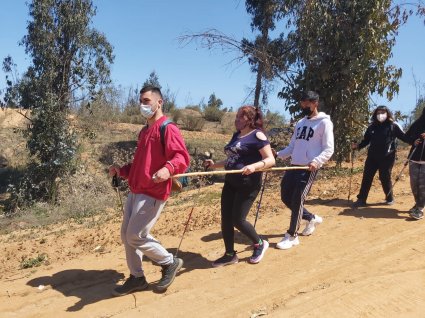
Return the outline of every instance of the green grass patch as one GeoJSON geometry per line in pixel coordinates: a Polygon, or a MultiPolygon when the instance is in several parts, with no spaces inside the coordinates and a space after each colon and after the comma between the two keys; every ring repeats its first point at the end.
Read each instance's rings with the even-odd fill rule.
{"type": "Polygon", "coordinates": [[[20,264],[20,268],[23,269],[31,268],[40,266],[46,262],[48,258],[47,259],[47,254],[40,254],[34,258],[23,259],[20,264]]]}

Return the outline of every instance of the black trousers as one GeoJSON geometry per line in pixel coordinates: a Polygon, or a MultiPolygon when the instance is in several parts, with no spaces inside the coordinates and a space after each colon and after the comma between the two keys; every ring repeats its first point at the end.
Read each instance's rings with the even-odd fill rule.
{"type": "Polygon", "coordinates": [[[304,202],[309,192],[317,174],[317,170],[312,172],[305,170],[290,170],[285,172],[281,184],[281,199],[286,206],[291,210],[291,215],[290,226],[287,233],[293,236],[297,235],[300,225],[301,219],[310,221],[315,216],[304,208],[304,202]]]}
{"type": "Polygon", "coordinates": [[[392,185],[391,180],[391,175],[392,169],[394,165],[395,159],[395,151],[387,156],[379,158],[375,158],[370,156],[367,157],[365,164],[362,182],[359,194],[357,196],[358,199],[366,202],[374,177],[377,171],[379,171],[379,177],[385,196],[386,201],[393,201],[393,192],[389,193],[392,185]]]}
{"type": "Polygon", "coordinates": [[[235,228],[245,235],[255,244],[259,242],[260,238],[252,224],[247,221],[246,218],[261,188],[261,173],[256,173],[248,176],[234,175],[226,175],[225,183],[222,190],[221,201],[221,228],[226,251],[228,253],[232,253],[234,250],[234,228],[235,228]]]}

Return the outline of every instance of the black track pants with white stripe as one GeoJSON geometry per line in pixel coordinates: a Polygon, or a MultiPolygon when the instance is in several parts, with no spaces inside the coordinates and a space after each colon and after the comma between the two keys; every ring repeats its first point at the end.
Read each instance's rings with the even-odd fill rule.
{"type": "Polygon", "coordinates": [[[289,170],[291,171],[286,171],[282,179],[281,186],[281,199],[286,206],[291,210],[291,215],[290,226],[287,232],[294,237],[299,230],[301,219],[310,221],[315,216],[304,208],[304,202],[309,192],[317,174],[317,171],[299,170],[289,170]]]}

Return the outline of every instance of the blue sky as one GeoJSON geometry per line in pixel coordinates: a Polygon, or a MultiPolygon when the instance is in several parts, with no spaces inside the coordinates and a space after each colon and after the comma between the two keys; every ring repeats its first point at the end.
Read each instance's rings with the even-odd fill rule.
{"type": "MultiPolygon", "coordinates": [[[[170,88],[176,95],[177,106],[182,107],[188,104],[196,104],[203,100],[206,102],[211,93],[223,100],[224,106],[236,108],[245,103],[252,102],[252,98],[246,99],[255,82],[255,77],[251,72],[247,63],[228,63],[236,57],[236,53],[226,52],[219,49],[210,51],[193,44],[182,47],[177,40],[178,36],[214,28],[238,39],[253,37],[250,26],[250,16],[246,13],[244,0],[239,0],[94,0],[98,12],[93,21],[93,26],[105,34],[114,48],[115,62],[112,66],[112,79],[116,85],[120,85],[125,88],[140,86],[154,69],[163,88],[170,88]]],[[[418,93],[425,94],[425,65],[423,57],[425,50],[425,28],[421,20],[414,17],[400,31],[391,63],[403,69],[399,95],[389,102],[384,98],[373,97],[378,104],[388,104],[392,110],[400,110],[405,113],[410,112],[414,107],[418,93]],[[420,87],[415,88],[413,73],[420,87]]],[[[24,48],[17,44],[26,33],[28,10],[24,0],[0,0],[0,60],[10,54],[18,66],[18,70],[22,75],[29,63],[29,58],[25,55],[24,48]]],[[[269,109],[285,113],[283,101],[270,95],[269,109]]],[[[0,69],[0,88],[4,87],[4,74],[0,69]]],[[[276,94],[280,86],[276,83],[276,94]]]]}

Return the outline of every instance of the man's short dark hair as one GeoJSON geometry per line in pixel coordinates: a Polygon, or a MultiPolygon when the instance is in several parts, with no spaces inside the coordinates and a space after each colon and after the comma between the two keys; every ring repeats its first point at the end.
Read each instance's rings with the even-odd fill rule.
{"type": "Polygon", "coordinates": [[[305,100],[314,101],[319,101],[319,94],[317,92],[313,91],[304,91],[301,96],[301,101],[307,101],[305,100]]]}
{"type": "Polygon", "coordinates": [[[150,91],[154,93],[156,93],[160,95],[161,99],[163,99],[163,97],[160,88],[157,87],[152,85],[145,85],[140,91],[140,95],[144,94],[145,93],[150,91]]]}

